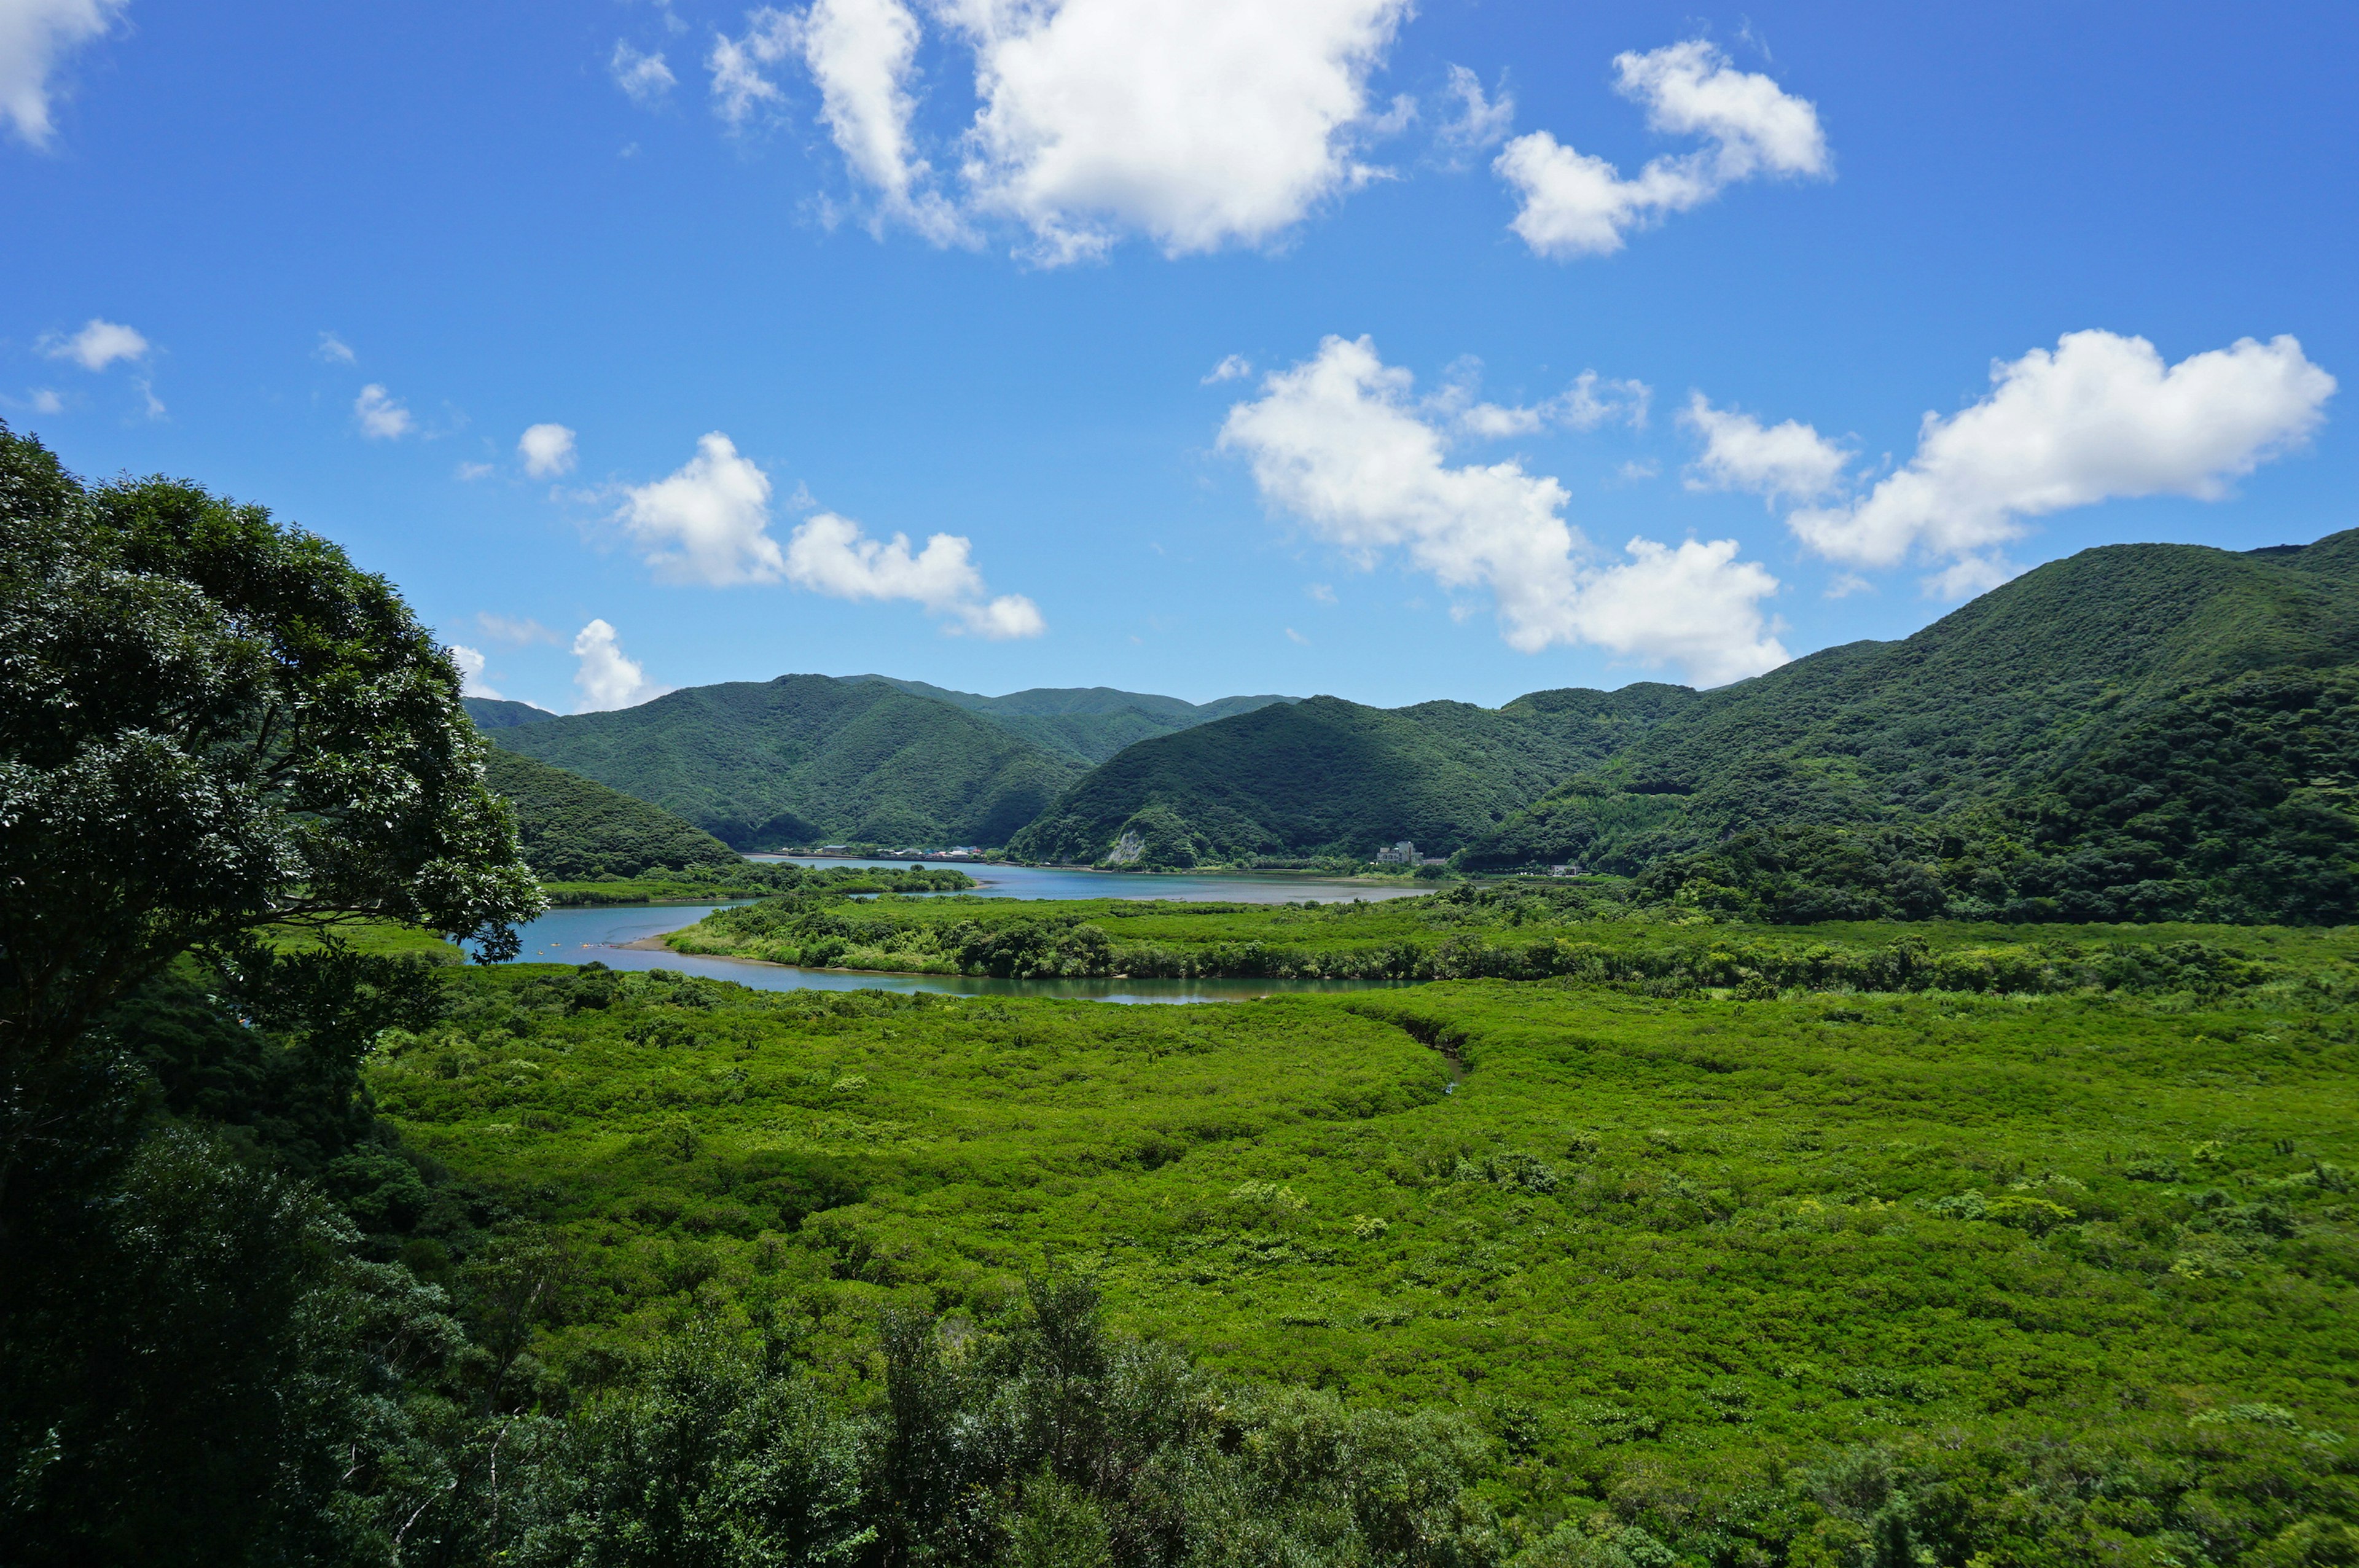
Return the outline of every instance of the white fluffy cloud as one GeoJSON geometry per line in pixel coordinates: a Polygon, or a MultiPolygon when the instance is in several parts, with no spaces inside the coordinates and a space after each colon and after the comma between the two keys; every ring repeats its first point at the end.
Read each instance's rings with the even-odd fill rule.
{"type": "Polygon", "coordinates": [[[351,364],[357,361],[354,351],[332,332],[322,331],[320,335],[314,355],[323,362],[351,364]]]}
{"type": "Polygon", "coordinates": [[[700,438],[697,455],[668,478],[625,491],[626,501],[617,516],[642,546],[647,566],[662,580],[717,587],[779,580],[786,565],[777,542],[768,532],[771,481],[758,466],[739,453],[726,434],[712,432],[700,438]]]}
{"type": "Polygon", "coordinates": [[[1365,81],[1410,9],[1406,0],[1067,0],[1050,6],[1015,0],[963,0],[952,12],[975,46],[979,110],[970,136],[975,155],[965,171],[981,207],[1015,217],[1033,232],[1045,260],[1100,254],[1126,232],[1143,232],[1173,255],[1267,241],[1363,174],[1351,155],[1347,132],[1368,113],[1365,81]]]}
{"type": "Polygon", "coordinates": [[[647,681],[642,665],[622,654],[615,629],[603,619],[593,619],[582,629],[571,647],[579,661],[574,682],[580,693],[576,712],[602,711],[635,706],[663,695],[667,689],[647,681]]]}
{"type": "Polygon", "coordinates": [[[2038,350],[1993,367],[1991,395],[1949,418],[1925,415],[1915,456],[1853,504],[1797,510],[1788,524],[1806,545],[1825,557],[1861,566],[1890,568],[1910,557],[1952,563],[1935,590],[1969,591],[2007,570],[1988,553],[2022,535],[2026,519],[2114,498],[2173,495],[2212,500],[2226,494],[2230,481],[2304,439],[2321,422],[2336,382],[2286,335],[2266,343],[2248,338],[2168,366],[2150,341],[2089,330],[2065,334],[2055,351],[2038,350]]]}
{"type": "Polygon", "coordinates": [[[1510,225],[1536,254],[1559,258],[1620,250],[1627,232],[1709,200],[1732,183],[1764,175],[1791,177],[1826,174],[1832,163],[1813,104],[1787,93],[1766,75],[1738,71],[1716,48],[1701,40],[1690,40],[1645,53],[1626,52],[1615,58],[1619,92],[1646,107],[1649,127],[1665,134],[1701,136],[1708,144],[1692,154],[1652,159],[1635,178],[1624,178],[1610,162],[1561,145],[1545,130],[1510,140],[1493,167],[1520,195],[1521,208],[1510,225]]]}
{"type": "Polygon", "coordinates": [[[1310,360],[1265,379],[1260,399],[1233,406],[1220,434],[1221,447],[1247,457],[1263,496],[1366,568],[1396,547],[1448,589],[1485,589],[1496,605],[1509,645],[1533,653],[1556,643],[1588,643],[1643,663],[1675,663],[1699,684],[1716,685],[1774,666],[1787,658],[1759,605],[1778,585],[1758,563],[1738,562],[1734,540],[1667,546],[1634,538],[1622,563],[1599,563],[1587,541],[1560,516],[1570,495],[1554,477],[1528,473],[1518,462],[1451,466],[1441,431],[1418,408],[1408,372],[1383,364],[1371,341],[1328,338],[1310,360]]]}
{"type": "Polygon", "coordinates": [[[1716,409],[1701,392],[1693,393],[1680,422],[1703,437],[1705,446],[1685,482],[1691,490],[1734,490],[1799,501],[1817,500],[1836,489],[1852,455],[1821,436],[1811,427],[1791,419],[1766,428],[1756,417],[1733,409],[1716,409]]]}
{"type": "Polygon", "coordinates": [[[920,35],[918,19],[901,0],[815,0],[794,28],[803,60],[821,92],[821,115],[853,174],[877,191],[885,218],[905,222],[938,243],[967,239],[967,227],[956,206],[931,187],[932,169],[913,148],[910,124],[914,104],[908,87],[920,35]]]}
{"type": "Polygon", "coordinates": [[[56,89],[51,78],[65,56],[75,49],[103,35],[125,8],[126,0],[0,0],[0,110],[24,141],[38,148],[48,146],[55,131],[50,111],[56,89]]]}
{"type": "MultiPolygon", "coordinates": [[[[114,362],[137,361],[147,355],[151,346],[142,334],[128,326],[94,318],[71,336],[53,335],[43,339],[40,347],[49,358],[72,361],[89,372],[101,372],[114,362]]],[[[0,0],[0,11],[5,11],[7,0],[0,0]]]]}
{"type": "Polygon", "coordinates": [[[519,438],[517,447],[527,474],[535,478],[555,478],[571,470],[576,461],[575,431],[558,423],[539,423],[527,427],[519,438]]]}
{"type": "Polygon", "coordinates": [[[415,422],[410,412],[380,384],[370,384],[364,386],[354,401],[353,411],[363,435],[369,439],[396,439],[414,429],[415,422]]]}
{"type": "Polygon", "coordinates": [[[870,538],[856,523],[828,512],[809,518],[794,531],[787,550],[787,575],[798,586],[833,597],[853,600],[904,600],[920,604],[929,612],[950,618],[951,627],[995,640],[1037,636],[1047,629],[1037,606],[1022,595],[990,596],[979,570],[973,565],[970,539],[939,532],[929,538],[923,549],[912,554],[907,535],[896,533],[888,542],[870,538]]]}
{"type": "Polygon", "coordinates": [[[451,644],[449,652],[462,678],[462,695],[497,700],[502,695],[482,680],[488,664],[485,655],[479,650],[462,644],[451,644]]]}
{"type": "Polygon", "coordinates": [[[636,103],[645,106],[660,102],[678,82],[660,51],[651,54],[642,53],[625,40],[618,40],[609,61],[609,73],[618,87],[636,103]]]}

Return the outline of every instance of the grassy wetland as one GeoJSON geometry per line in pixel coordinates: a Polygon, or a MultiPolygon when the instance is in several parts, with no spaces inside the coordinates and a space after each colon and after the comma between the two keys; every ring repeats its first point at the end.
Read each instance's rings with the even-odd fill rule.
{"type": "MultiPolygon", "coordinates": [[[[549,1359],[589,1376],[696,1322],[785,1325],[819,1380],[849,1399],[871,1385],[880,1312],[921,1309],[954,1341],[1004,1320],[1043,1271],[1093,1280],[1114,1328],[1179,1350],[1236,1388],[1328,1390],[1361,1408],[1446,1412],[1481,1448],[1475,1476],[1499,1546],[1550,1562],[1854,1561],[1885,1528],[1958,1560],[2223,1562],[2343,1508],[2359,1405],[2353,1196],[2359,1022],[2344,1008],[2354,943],[2340,934],[2244,931],[2234,957],[2211,933],[2147,928],[2144,977],[2030,989],[1701,988],[1694,983],[1461,980],[1355,995],[1186,1007],[750,990],[698,978],[523,966],[464,975],[441,1026],[386,1035],[366,1070],[376,1106],[416,1151],[544,1224],[575,1261],[549,1359]]],[[[1890,933],[1818,931],[1820,946],[1888,951],[1890,933]]],[[[1974,932],[1933,933],[1926,952],[1975,953],[1974,932]]],[[[2082,931],[2080,960],[2126,959],[2082,931]]]]}

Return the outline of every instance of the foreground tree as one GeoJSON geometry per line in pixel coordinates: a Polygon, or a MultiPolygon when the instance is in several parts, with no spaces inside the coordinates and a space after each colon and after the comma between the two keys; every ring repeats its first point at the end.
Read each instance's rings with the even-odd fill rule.
{"type": "Polygon", "coordinates": [[[191,947],[249,948],[257,930],[379,917],[479,941],[491,957],[514,954],[514,924],[541,907],[506,806],[483,782],[483,743],[460,707],[460,680],[447,655],[384,579],[357,570],[336,546],[184,482],[154,478],[85,488],[38,442],[0,427],[0,1192],[28,1140],[54,1131],[61,1075],[91,1021],[191,947]]]}

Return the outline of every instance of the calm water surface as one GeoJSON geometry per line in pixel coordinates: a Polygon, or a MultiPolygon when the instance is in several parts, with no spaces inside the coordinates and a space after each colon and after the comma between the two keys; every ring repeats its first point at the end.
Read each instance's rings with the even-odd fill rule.
{"type": "MultiPolygon", "coordinates": [[[[1321,902],[1377,901],[1433,892],[1432,886],[1408,881],[1360,882],[1286,873],[1137,873],[970,863],[951,863],[983,884],[972,892],[980,896],[1027,899],[1123,899],[1277,903],[1312,898],[1321,902]]],[[[772,862],[786,860],[807,866],[906,867],[907,861],[751,855],[750,860],[772,862]]]]}
{"type": "MultiPolygon", "coordinates": [[[[1003,979],[970,977],[900,975],[799,968],[622,946],[690,925],[724,903],[558,908],[519,928],[523,942],[518,962],[581,964],[596,961],[614,969],[647,970],[659,968],[774,990],[792,989],[929,991],[961,995],[1023,995],[1080,998],[1127,1003],[1225,1001],[1283,992],[1378,989],[1401,982],[1338,980],[1003,979]]],[[[1043,893],[1010,894],[1001,896],[1074,896],[1043,893]]],[[[1178,879],[1156,878],[1157,885],[1178,879]]]]}

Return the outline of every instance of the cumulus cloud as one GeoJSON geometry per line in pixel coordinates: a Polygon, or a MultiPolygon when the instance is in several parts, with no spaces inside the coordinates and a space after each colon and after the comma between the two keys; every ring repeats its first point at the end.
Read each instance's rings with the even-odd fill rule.
{"type": "Polygon", "coordinates": [[[2169,495],[2216,501],[2228,493],[2231,481],[2304,440],[2321,421],[2336,380],[2307,359],[2295,338],[2248,339],[2167,365],[2150,341],[2098,330],[2065,333],[2053,351],[2040,349],[1992,367],[1993,392],[1948,419],[1928,412],[1912,459],[1853,503],[1799,509],[1788,520],[1801,542],[1823,556],[1857,566],[1891,567],[1911,557],[1951,564],[1930,585],[1938,593],[1979,590],[2011,571],[1990,552],[2024,534],[2027,519],[2111,499],[2169,495]]]}
{"type": "Polygon", "coordinates": [[[603,619],[593,619],[580,631],[571,648],[579,662],[574,680],[580,695],[575,712],[603,711],[635,706],[664,694],[667,689],[647,681],[642,665],[622,654],[615,629],[603,619]]]}
{"type": "Polygon", "coordinates": [[[642,546],[645,563],[660,580],[715,587],[777,581],[786,567],[778,545],[768,532],[771,481],[760,468],[739,453],[726,434],[712,431],[699,439],[697,455],[670,476],[644,486],[625,488],[626,502],[616,516],[642,546]]]}
{"type": "Polygon", "coordinates": [[[576,461],[575,431],[558,423],[538,423],[527,428],[519,438],[517,449],[528,475],[534,478],[555,478],[571,470],[576,461]]]}
{"type": "Polygon", "coordinates": [[[101,372],[116,362],[136,362],[147,355],[151,346],[142,334],[128,326],[94,318],[71,336],[51,334],[41,341],[41,350],[49,358],[71,361],[89,372],[101,372]]]}
{"type": "Polygon", "coordinates": [[[354,351],[332,332],[323,331],[319,334],[319,341],[314,351],[317,358],[327,363],[353,364],[357,361],[354,351]]]}
{"type": "Polygon", "coordinates": [[[1560,515],[1570,495],[1554,477],[1529,473],[1517,462],[1451,466],[1442,431],[1415,402],[1409,373],[1383,363],[1371,341],[1330,337],[1310,360],[1264,379],[1260,399],[1233,406],[1220,434],[1220,446],[1248,458],[1262,496],[1366,568],[1395,548],[1447,589],[1488,590],[1510,645],[1532,654],[1556,643],[1587,643],[1646,664],[1674,663],[1700,684],[1717,685],[1774,666],[1788,657],[1759,606],[1778,586],[1758,563],[1738,562],[1734,540],[1666,546],[1634,538],[1622,562],[1599,562],[1587,540],[1560,515]]]}
{"type": "Polygon", "coordinates": [[[1756,417],[1735,410],[1714,408],[1701,393],[1696,392],[1679,421],[1702,437],[1705,446],[1685,481],[1690,490],[1734,490],[1799,501],[1815,501],[1839,487],[1852,454],[1821,437],[1812,427],[1791,419],[1766,428],[1756,417]]]}
{"type": "Polygon", "coordinates": [[[354,401],[353,411],[363,435],[369,439],[396,439],[414,429],[415,422],[410,412],[380,384],[370,384],[364,386],[354,401]]]}
{"type": "Polygon", "coordinates": [[[451,659],[462,678],[462,695],[496,700],[501,699],[501,694],[482,680],[488,664],[485,655],[478,650],[465,645],[453,643],[450,649],[451,659]]]}
{"type": "Polygon", "coordinates": [[[30,406],[35,413],[42,415],[54,415],[63,412],[65,406],[63,397],[53,389],[38,388],[32,391],[30,398],[30,406]]]}
{"type": "Polygon", "coordinates": [[[922,550],[913,553],[905,534],[882,542],[867,535],[858,524],[829,512],[807,519],[792,535],[787,551],[787,576],[798,586],[830,596],[858,600],[904,600],[919,603],[929,612],[949,618],[949,627],[995,640],[1037,636],[1046,631],[1045,622],[1031,600],[1019,595],[989,596],[983,578],[973,563],[970,539],[944,533],[931,535],[922,550]]]}
{"type": "Polygon", "coordinates": [[[969,136],[973,154],[963,171],[982,209],[1013,217],[1032,232],[1042,261],[1066,261],[1103,254],[1124,232],[1143,232],[1173,255],[1267,242],[1367,172],[1353,157],[1350,132],[1368,113],[1365,82],[1411,8],[1406,0],[1068,0],[1052,7],[1016,0],[956,0],[950,12],[975,47],[978,112],[969,136]]]}
{"type": "Polygon", "coordinates": [[[1508,142],[1493,167],[1522,199],[1511,226],[1535,253],[1558,259],[1617,251],[1630,232],[1708,201],[1732,183],[1761,176],[1797,177],[1828,174],[1832,163],[1813,104],[1785,92],[1767,75],[1737,71],[1716,48],[1701,40],[1690,40],[1645,53],[1626,52],[1615,58],[1618,92],[1647,108],[1649,127],[1663,134],[1701,136],[1707,145],[1690,154],[1652,159],[1635,178],[1625,178],[1611,163],[1560,144],[1548,131],[1536,131],[1508,142]]]}
{"type": "Polygon", "coordinates": [[[618,87],[635,103],[646,107],[662,101],[678,83],[661,51],[651,54],[642,53],[626,41],[618,39],[609,61],[609,73],[618,87]]]}
{"type": "Polygon", "coordinates": [[[715,114],[734,129],[742,127],[759,106],[778,103],[782,96],[777,85],[764,74],[764,68],[783,61],[792,49],[796,28],[795,18],[778,9],[766,6],[749,14],[747,33],[740,39],[718,34],[705,62],[712,79],[711,88],[715,114]]]}
{"type": "Polygon", "coordinates": [[[1232,353],[1225,356],[1200,381],[1200,384],[1209,385],[1250,376],[1254,368],[1250,361],[1241,354],[1232,353]]]}
{"type": "Polygon", "coordinates": [[[0,115],[5,116],[20,138],[36,148],[48,146],[53,136],[52,103],[59,91],[53,78],[65,57],[78,48],[103,35],[125,8],[126,0],[7,0],[0,5],[0,115]]]}

